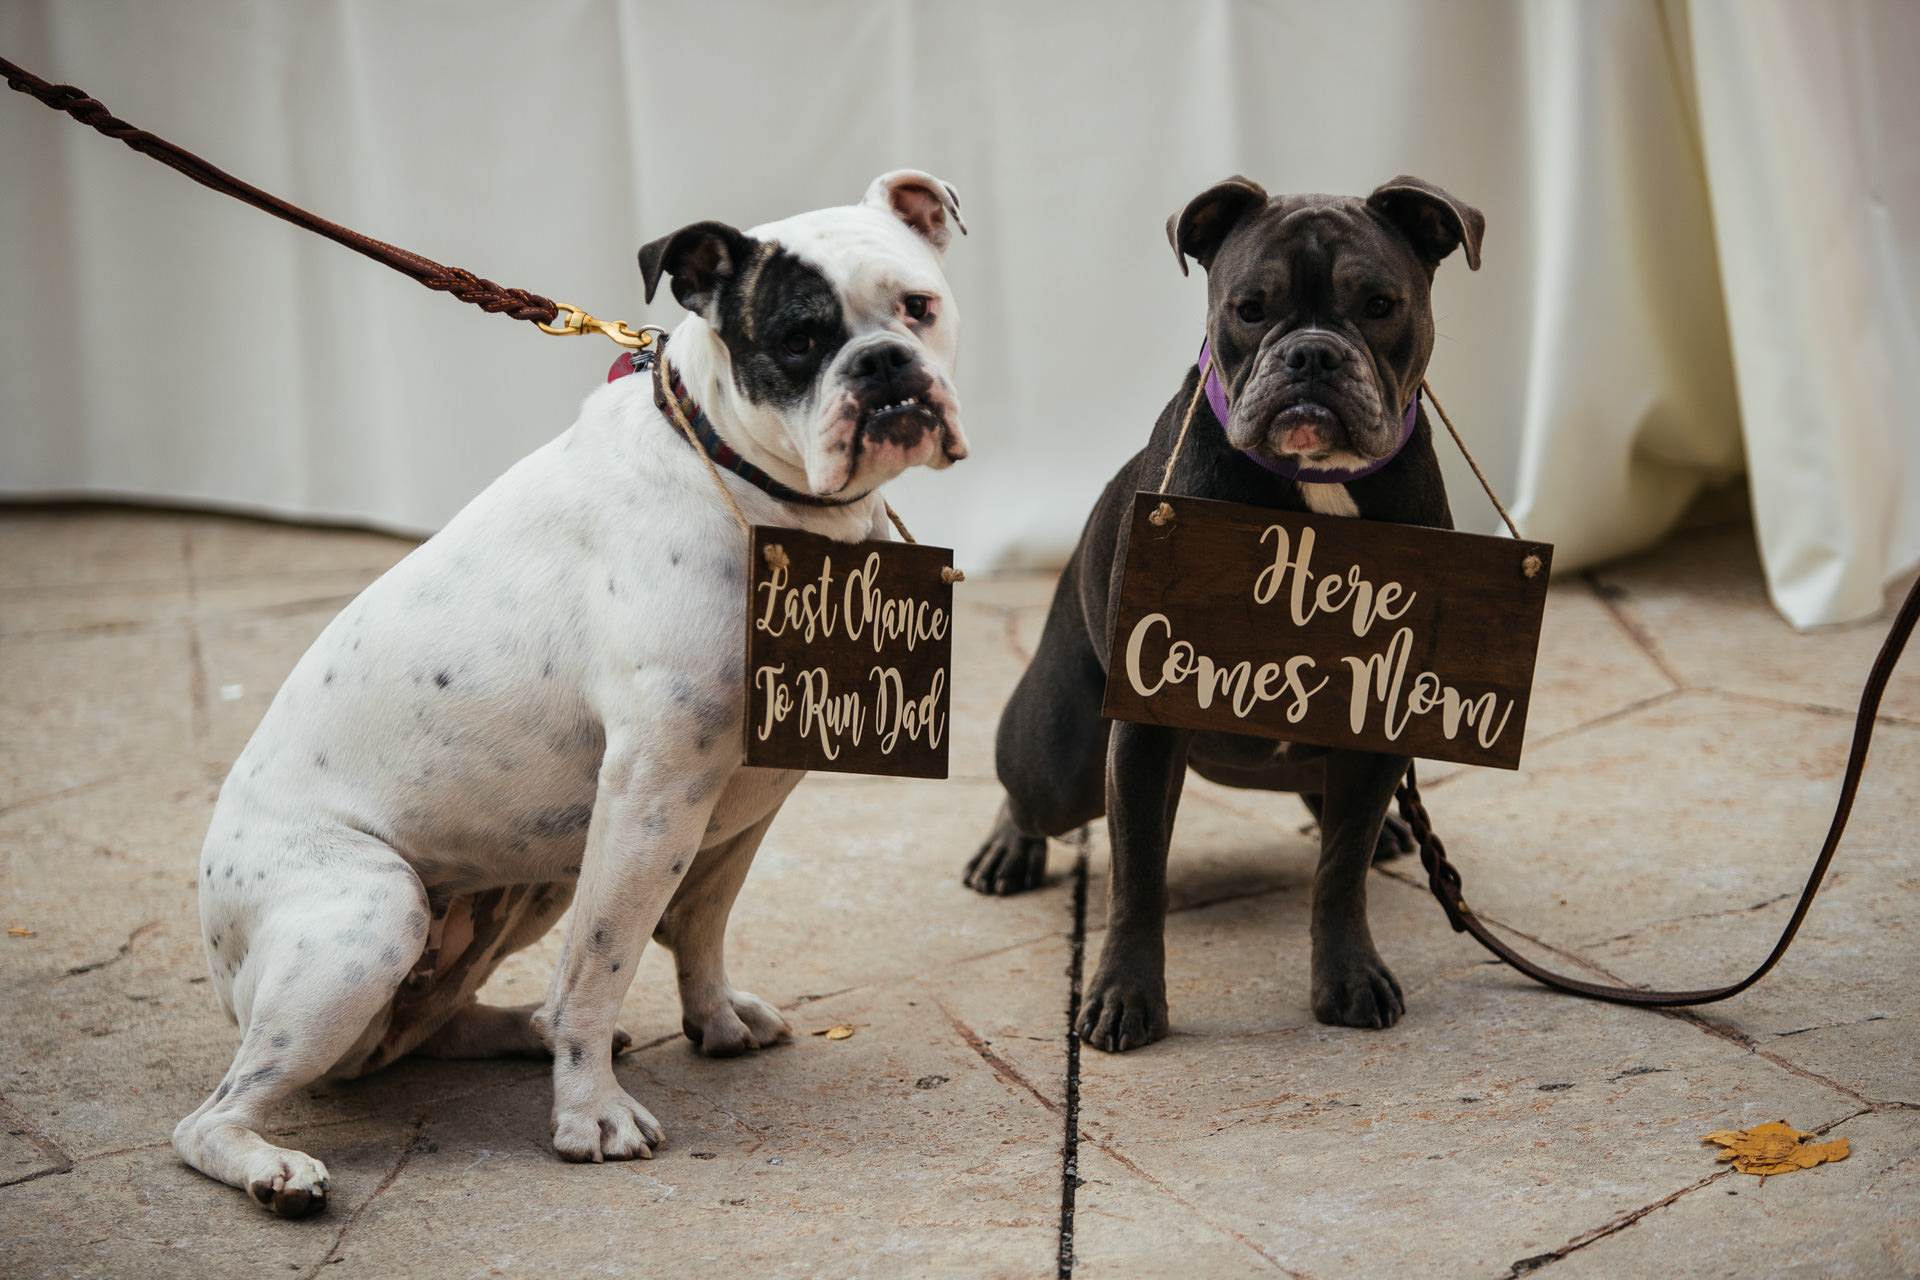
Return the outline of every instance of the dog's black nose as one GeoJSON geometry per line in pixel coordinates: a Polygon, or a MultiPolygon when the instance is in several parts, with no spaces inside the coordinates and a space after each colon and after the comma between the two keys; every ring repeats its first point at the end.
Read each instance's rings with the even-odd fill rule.
{"type": "Polygon", "coordinates": [[[887,343],[864,350],[855,359],[849,372],[854,380],[882,389],[889,388],[897,377],[914,361],[914,351],[910,347],[896,343],[887,343]]]}
{"type": "Polygon", "coordinates": [[[1287,351],[1286,366],[1294,374],[1310,377],[1334,372],[1343,361],[1342,353],[1332,344],[1310,339],[1297,342],[1287,351]]]}

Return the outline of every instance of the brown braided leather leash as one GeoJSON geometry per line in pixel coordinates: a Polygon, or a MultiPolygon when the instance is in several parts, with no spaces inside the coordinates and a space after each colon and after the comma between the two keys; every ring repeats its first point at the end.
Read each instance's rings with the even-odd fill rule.
{"type": "Polygon", "coordinates": [[[1807,914],[1844,833],[1863,772],[1878,709],[1887,684],[1920,615],[1920,580],[1916,580],[1892,623],[1862,693],[1850,754],[1834,814],[1822,849],[1790,919],[1771,953],[1760,966],[1741,980],[1726,986],[1699,990],[1669,991],[1593,983],[1544,970],[1502,942],[1462,899],[1462,875],[1449,861],[1421,800],[1411,764],[1398,796],[1401,815],[1414,831],[1431,890],[1457,932],[1466,931],[1497,957],[1532,979],[1561,992],[1615,1003],[1652,1007],[1671,1007],[1712,1003],[1736,995],[1759,981],[1785,954],[1807,914]]]}
{"type": "Polygon", "coordinates": [[[584,311],[524,290],[502,286],[459,267],[450,267],[326,220],[240,180],[185,150],[112,115],[106,106],[75,86],[52,84],[1,57],[0,66],[8,85],[170,167],[201,184],[331,240],[413,278],[430,289],[444,292],[487,311],[538,324],[545,332],[563,336],[599,331],[625,347],[646,346],[642,336],[620,322],[600,322],[584,311]]]}

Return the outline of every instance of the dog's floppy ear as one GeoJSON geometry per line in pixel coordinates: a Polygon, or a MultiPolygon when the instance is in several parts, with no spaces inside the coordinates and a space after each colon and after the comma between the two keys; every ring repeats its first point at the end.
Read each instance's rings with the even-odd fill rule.
{"type": "Polygon", "coordinates": [[[936,252],[943,252],[952,238],[953,227],[966,235],[967,229],[960,213],[960,201],[955,187],[924,171],[904,169],[890,172],[875,179],[866,192],[862,203],[897,217],[930,244],[936,252]]]}
{"type": "Polygon", "coordinates": [[[705,315],[713,302],[719,284],[737,271],[751,253],[752,240],[734,227],[720,222],[708,221],[691,224],[642,247],[637,254],[645,288],[645,300],[651,302],[662,274],[669,276],[674,297],[690,312],[705,315]]]}
{"type": "Polygon", "coordinates": [[[1368,198],[1367,205],[1384,216],[1406,235],[1418,253],[1434,266],[1463,244],[1468,266],[1475,271],[1481,266],[1480,248],[1485,226],[1483,214],[1431,183],[1404,174],[1377,188],[1368,198]]]}
{"type": "Polygon", "coordinates": [[[1205,268],[1209,268],[1217,251],[1229,232],[1247,213],[1265,206],[1269,198],[1262,185],[1242,176],[1235,176],[1214,185],[1193,198],[1181,213],[1170,216],[1167,222],[1167,235],[1176,253],[1183,275],[1188,274],[1186,259],[1190,255],[1205,268]]]}

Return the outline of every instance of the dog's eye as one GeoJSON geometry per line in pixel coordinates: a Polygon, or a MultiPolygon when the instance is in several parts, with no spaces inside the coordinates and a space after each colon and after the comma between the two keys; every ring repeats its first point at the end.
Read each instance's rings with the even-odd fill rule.
{"type": "Polygon", "coordinates": [[[790,358],[798,359],[808,354],[814,347],[814,337],[802,330],[796,330],[790,332],[781,339],[780,346],[784,354],[790,358]]]}
{"type": "Polygon", "coordinates": [[[1365,306],[1365,315],[1369,318],[1382,318],[1392,313],[1395,308],[1395,300],[1385,295],[1375,295],[1369,299],[1365,306]]]}
{"type": "Polygon", "coordinates": [[[1237,307],[1236,312],[1240,320],[1249,324],[1260,323],[1264,318],[1264,308],[1258,301],[1248,301],[1242,303],[1237,307]]]}
{"type": "Polygon", "coordinates": [[[916,321],[923,321],[928,317],[932,299],[926,295],[908,295],[903,302],[904,309],[908,317],[916,321]]]}

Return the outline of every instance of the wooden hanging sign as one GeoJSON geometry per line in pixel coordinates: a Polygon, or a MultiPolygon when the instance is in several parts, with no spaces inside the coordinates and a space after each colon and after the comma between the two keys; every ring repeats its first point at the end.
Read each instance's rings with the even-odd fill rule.
{"type": "Polygon", "coordinates": [[[746,650],[747,706],[743,763],[749,766],[943,779],[948,776],[952,610],[952,587],[942,574],[953,562],[950,548],[879,541],[845,543],[790,528],[754,526],[750,532],[746,650]]]}
{"type": "Polygon", "coordinates": [[[1519,764],[1553,550],[1548,544],[1139,492],[1134,498],[1102,712],[1110,718],[1515,769],[1519,764]]]}

